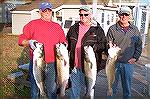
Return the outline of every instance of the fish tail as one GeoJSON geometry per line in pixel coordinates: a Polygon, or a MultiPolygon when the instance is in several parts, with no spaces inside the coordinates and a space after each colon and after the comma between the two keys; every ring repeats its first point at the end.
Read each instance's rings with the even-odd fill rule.
{"type": "Polygon", "coordinates": [[[113,95],[113,91],[112,88],[110,88],[107,93],[107,96],[112,96],[113,95]]]}
{"type": "Polygon", "coordinates": [[[43,96],[47,95],[46,94],[44,90],[43,82],[39,82],[41,83],[37,83],[37,85],[40,91],[40,95],[43,96]]]}

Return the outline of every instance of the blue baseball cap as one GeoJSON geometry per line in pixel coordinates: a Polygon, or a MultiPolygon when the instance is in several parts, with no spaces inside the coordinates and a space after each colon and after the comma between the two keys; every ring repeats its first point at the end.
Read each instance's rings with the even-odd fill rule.
{"type": "Polygon", "coordinates": [[[48,9],[52,10],[52,6],[53,7],[51,3],[47,2],[44,2],[40,4],[39,9],[43,11],[46,9],[48,9]]]}

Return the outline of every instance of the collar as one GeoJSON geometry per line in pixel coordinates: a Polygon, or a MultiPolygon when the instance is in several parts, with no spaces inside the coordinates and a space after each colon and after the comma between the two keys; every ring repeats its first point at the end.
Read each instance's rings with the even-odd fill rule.
{"type": "Polygon", "coordinates": [[[90,25],[95,27],[99,25],[98,24],[95,20],[92,20],[92,25],[90,25]]]}
{"type": "MultiPolygon", "coordinates": [[[[116,30],[122,30],[122,27],[120,26],[119,21],[116,23],[116,30]]],[[[133,29],[134,28],[133,23],[132,25],[129,21],[130,26],[129,24],[129,28],[133,29]]]]}
{"type": "MultiPolygon", "coordinates": [[[[90,27],[93,26],[91,27],[95,27],[99,26],[99,23],[97,21],[93,20],[91,21],[92,23],[90,27]]],[[[80,21],[79,23],[79,27],[81,25],[80,21]]]]}

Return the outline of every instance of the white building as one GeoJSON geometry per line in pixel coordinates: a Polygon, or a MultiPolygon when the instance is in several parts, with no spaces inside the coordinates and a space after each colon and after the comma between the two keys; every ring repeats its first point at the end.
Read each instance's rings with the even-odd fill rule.
{"type": "MultiPolygon", "coordinates": [[[[64,28],[65,33],[67,33],[67,31],[71,25],[75,23],[75,21],[79,21],[79,17],[78,12],[81,5],[82,4],[86,3],[87,4],[92,8],[93,8],[92,3],[93,0],[84,0],[88,2],[84,2],[80,3],[80,0],[79,1],[77,0],[74,2],[70,1],[72,0],[65,1],[67,0],[58,0],[61,1],[63,2],[56,2],[57,0],[52,0],[50,1],[54,7],[53,10],[53,21],[57,22],[62,25],[63,30],[64,28]]],[[[108,29],[110,25],[114,24],[117,20],[117,16],[116,12],[120,6],[129,6],[133,11],[133,8],[139,4],[138,0],[129,0],[130,2],[131,3],[127,3],[127,0],[110,0],[114,3],[113,4],[108,3],[108,6],[106,7],[100,5],[99,0],[96,1],[98,2],[96,8],[98,10],[94,11],[96,10],[93,11],[96,12],[95,17],[96,19],[100,24],[104,30],[106,35],[108,29]],[[112,4],[113,5],[116,5],[114,6],[113,7],[118,7],[116,8],[112,8],[112,4]]],[[[22,33],[23,26],[31,20],[41,17],[40,16],[38,13],[38,8],[39,4],[43,1],[37,1],[39,2],[34,2],[28,5],[27,5],[16,7],[16,9],[12,11],[12,33],[18,35],[22,33]]],[[[148,25],[149,21],[148,20],[150,12],[148,9],[146,13],[146,16],[144,16],[144,10],[141,10],[143,11],[139,13],[143,16],[139,16],[141,20],[142,18],[146,21],[145,24],[141,24],[143,23],[143,20],[139,21],[139,19],[135,18],[135,15],[133,20],[137,23],[139,23],[138,26],[139,29],[143,38],[143,42],[144,46],[146,42],[148,30],[148,25]]],[[[145,3],[140,2],[141,6],[148,7],[149,7],[148,3],[145,4],[145,3]]],[[[144,9],[142,8],[141,8],[139,9],[144,9]]],[[[135,13],[134,10],[133,13],[135,13]]]]}
{"type": "MultiPolygon", "coordinates": [[[[11,12],[12,14],[12,34],[14,34],[18,35],[22,33],[23,26],[30,21],[34,19],[40,18],[40,16],[38,12],[38,7],[41,2],[41,1],[37,2],[34,2],[28,5],[25,5],[16,7],[16,9],[11,12]]],[[[79,14],[78,16],[79,10],[79,9],[82,5],[78,2],[73,3],[69,2],[66,3],[62,5],[61,3],[54,4],[52,3],[53,7],[54,5],[53,12],[53,21],[58,22],[63,28],[65,32],[66,33],[69,27],[68,26],[66,30],[64,27],[65,27],[65,20],[69,20],[71,19],[74,24],[74,21],[78,21],[79,19],[79,14]]],[[[108,19],[112,20],[108,25],[110,25],[116,22],[116,20],[115,22],[117,8],[113,8],[100,6],[97,6],[97,18],[96,16],[97,21],[102,25],[103,28],[108,22],[105,22],[105,18],[104,20],[104,24],[103,22],[101,23],[101,18],[103,17],[107,17],[108,19]],[[109,12],[113,12],[113,16],[107,14],[112,14],[109,12]],[[115,19],[113,20],[108,17],[112,17],[115,19]],[[101,15],[103,12],[103,16],[101,15]],[[105,11],[105,15],[104,13],[105,11]]],[[[91,8],[92,10],[92,6],[91,4],[89,5],[91,8]]],[[[107,30],[106,28],[105,30],[107,30]]]]}

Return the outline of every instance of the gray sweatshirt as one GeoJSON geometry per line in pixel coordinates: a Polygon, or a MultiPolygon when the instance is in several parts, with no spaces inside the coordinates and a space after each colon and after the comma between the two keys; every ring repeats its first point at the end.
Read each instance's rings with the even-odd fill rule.
{"type": "Polygon", "coordinates": [[[131,24],[130,24],[128,29],[126,30],[125,30],[120,26],[118,22],[117,23],[111,26],[110,27],[107,33],[107,39],[108,43],[110,41],[114,42],[112,43],[115,44],[121,48],[121,52],[120,56],[119,56],[117,61],[123,63],[128,63],[128,60],[132,58],[135,58],[136,60],[137,61],[141,55],[142,51],[142,42],[140,33],[138,29],[135,25],[131,24]]]}

